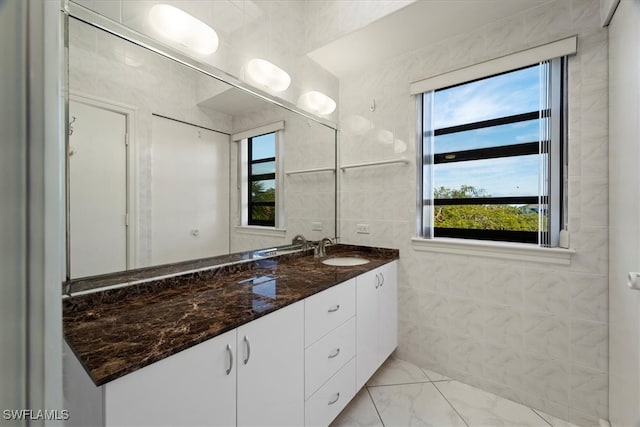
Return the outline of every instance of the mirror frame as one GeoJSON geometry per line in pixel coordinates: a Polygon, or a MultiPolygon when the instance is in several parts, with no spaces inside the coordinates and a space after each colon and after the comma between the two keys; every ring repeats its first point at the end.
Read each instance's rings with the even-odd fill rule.
{"type": "MultiPolygon", "coordinates": [[[[335,224],[334,237],[338,239],[339,224],[338,219],[338,148],[339,130],[336,123],[308,112],[288,101],[276,97],[237,78],[209,64],[201,62],[180,52],[161,42],[70,0],[60,0],[63,15],[64,47],[64,107],[63,118],[65,126],[65,247],[66,268],[65,281],[63,285],[63,294],[70,297],[72,293],[72,284],[79,282],[85,283],[93,280],[97,282],[96,290],[108,286],[109,288],[127,286],[134,283],[150,280],[150,277],[145,277],[144,270],[161,269],[160,276],[174,275],[193,270],[193,264],[208,259],[208,266],[195,269],[204,269],[257,259],[251,257],[247,258],[248,254],[265,252],[263,248],[245,253],[230,253],[229,255],[162,265],[144,267],[85,278],[71,278],[70,212],[70,175],[68,157],[70,148],[69,127],[69,101],[70,97],[69,82],[69,18],[73,18],[148,50],[261,99],[272,105],[276,105],[335,131],[334,150],[335,179],[334,184],[334,208],[335,224]],[[184,264],[185,268],[180,271],[180,264],[184,264]],[[216,263],[216,258],[220,258],[220,263],[216,263]],[[110,281],[108,276],[112,276],[110,281]]],[[[84,285],[80,292],[90,292],[95,287],[84,285]]],[[[158,274],[152,276],[157,279],[158,274]]]]}

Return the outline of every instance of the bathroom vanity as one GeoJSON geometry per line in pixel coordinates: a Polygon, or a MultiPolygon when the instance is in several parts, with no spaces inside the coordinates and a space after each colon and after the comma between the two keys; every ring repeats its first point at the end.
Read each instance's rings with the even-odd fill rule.
{"type": "Polygon", "coordinates": [[[70,413],[69,425],[119,426],[123,425],[240,426],[259,425],[326,426],[333,420],[397,346],[397,250],[341,245],[328,247],[326,258],[313,257],[313,251],[304,251],[187,273],[65,299],[63,309],[66,346],[65,364],[67,407],[70,413]],[[321,261],[338,257],[367,259],[367,264],[331,266],[321,261]]]}

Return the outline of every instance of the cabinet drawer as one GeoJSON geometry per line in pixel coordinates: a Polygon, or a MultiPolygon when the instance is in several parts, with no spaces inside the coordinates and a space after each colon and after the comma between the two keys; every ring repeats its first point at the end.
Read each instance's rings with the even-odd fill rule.
{"type": "Polygon", "coordinates": [[[305,347],[307,347],[355,315],[355,279],[353,279],[335,286],[310,297],[305,300],[305,347]]]}
{"type": "Polygon", "coordinates": [[[305,399],[310,396],[344,365],[355,356],[356,326],[356,320],[354,316],[351,319],[322,338],[313,344],[305,350],[305,399]]]}
{"type": "Polygon", "coordinates": [[[356,391],[355,384],[355,358],[353,358],[323,386],[306,401],[305,406],[305,424],[307,427],[312,426],[328,426],[342,410],[354,396],[356,391]]]}

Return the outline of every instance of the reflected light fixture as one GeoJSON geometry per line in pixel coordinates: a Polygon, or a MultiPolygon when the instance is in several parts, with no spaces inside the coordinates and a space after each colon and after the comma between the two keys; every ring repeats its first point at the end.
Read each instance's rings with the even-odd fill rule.
{"type": "Polygon", "coordinates": [[[304,94],[299,98],[298,103],[299,106],[310,112],[322,115],[327,115],[333,112],[336,108],[336,104],[334,100],[321,92],[315,91],[311,91],[304,94]]]}
{"type": "Polygon", "coordinates": [[[270,62],[264,59],[254,58],[247,63],[247,72],[252,79],[261,85],[266,87],[275,92],[281,92],[286,90],[290,86],[291,80],[289,74],[282,69],[270,62]]]}
{"type": "Polygon", "coordinates": [[[203,55],[208,55],[213,53],[217,50],[219,41],[217,34],[213,28],[186,12],[173,6],[166,4],[156,4],[151,9],[149,13],[149,18],[151,26],[157,33],[166,39],[186,48],[191,51],[203,55]]]}
{"type": "Polygon", "coordinates": [[[391,131],[384,129],[378,129],[376,132],[376,137],[378,141],[384,144],[393,144],[394,140],[394,135],[391,131]]]}
{"type": "Polygon", "coordinates": [[[358,115],[350,115],[345,120],[347,126],[354,134],[359,135],[363,135],[372,130],[374,127],[373,123],[365,117],[358,115]]]}
{"type": "Polygon", "coordinates": [[[398,154],[400,154],[406,152],[407,148],[407,144],[403,141],[399,139],[395,139],[394,142],[394,152],[398,154]]]}

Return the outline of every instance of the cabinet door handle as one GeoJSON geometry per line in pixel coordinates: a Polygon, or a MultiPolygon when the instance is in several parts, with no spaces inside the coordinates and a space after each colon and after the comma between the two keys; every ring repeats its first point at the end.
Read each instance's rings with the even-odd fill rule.
{"type": "Polygon", "coordinates": [[[380,273],[381,281],[380,286],[382,286],[384,284],[385,280],[383,273],[382,272],[380,273]]]}
{"type": "Polygon", "coordinates": [[[340,394],[339,392],[337,393],[336,394],[335,398],[329,401],[328,404],[328,405],[332,405],[336,403],[339,399],[340,398],[340,394]]]}
{"type": "Polygon", "coordinates": [[[376,274],[375,277],[376,285],[375,283],[375,287],[377,290],[380,285],[380,279],[378,274],[376,274]]]}
{"type": "Polygon", "coordinates": [[[233,354],[231,348],[229,344],[228,343],[226,348],[229,359],[229,367],[226,371],[227,376],[228,375],[231,373],[233,366],[233,354]]]}
{"type": "Polygon", "coordinates": [[[337,348],[334,353],[330,354],[329,354],[328,358],[330,359],[334,358],[338,356],[340,352],[340,348],[337,348]]]}
{"type": "Polygon", "coordinates": [[[245,344],[246,350],[246,355],[243,362],[246,365],[248,363],[250,356],[250,351],[251,353],[250,347],[250,343],[248,338],[247,337],[245,335],[243,340],[245,344]]]}
{"type": "Polygon", "coordinates": [[[335,312],[339,310],[340,309],[340,305],[338,303],[337,305],[329,309],[328,310],[329,313],[335,312]]]}

